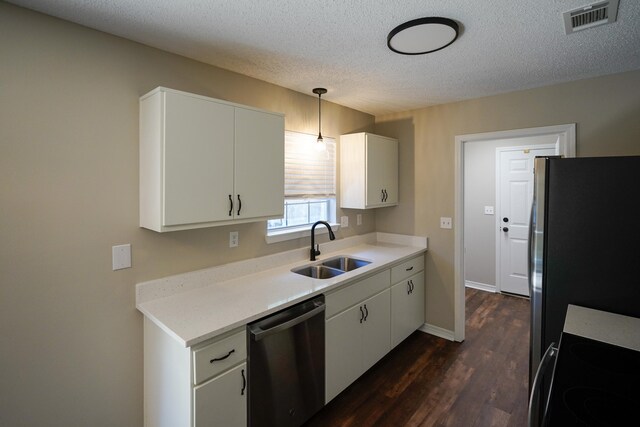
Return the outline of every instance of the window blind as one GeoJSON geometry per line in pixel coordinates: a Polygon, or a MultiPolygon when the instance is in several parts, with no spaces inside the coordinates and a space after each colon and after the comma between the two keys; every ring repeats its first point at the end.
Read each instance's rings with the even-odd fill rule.
{"type": "Polygon", "coordinates": [[[285,198],[294,198],[335,197],[336,191],[335,177],[336,173],[336,142],[334,138],[323,137],[326,147],[326,151],[317,151],[316,146],[317,135],[313,135],[289,131],[285,131],[285,198]]]}

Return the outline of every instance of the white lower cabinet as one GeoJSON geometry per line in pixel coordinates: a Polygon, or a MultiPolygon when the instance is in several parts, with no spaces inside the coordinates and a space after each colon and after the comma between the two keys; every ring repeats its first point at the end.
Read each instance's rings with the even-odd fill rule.
{"type": "Polygon", "coordinates": [[[194,425],[198,427],[210,426],[247,427],[247,398],[246,363],[242,364],[207,382],[194,388],[194,425]]]}
{"type": "Polygon", "coordinates": [[[326,320],[325,324],[326,354],[326,404],[330,401],[370,368],[400,342],[425,323],[425,310],[424,256],[420,255],[368,278],[353,283],[326,295],[326,320]]]}
{"type": "Polygon", "coordinates": [[[144,426],[149,427],[247,427],[247,390],[248,382],[246,364],[246,333],[244,327],[190,348],[186,348],[146,317],[144,321],[144,426]]]}
{"type": "Polygon", "coordinates": [[[426,305],[425,294],[424,256],[421,255],[404,262],[396,266],[391,269],[391,280],[392,284],[391,291],[391,348],[395,347],[417,329],[425,323],[425,305],[426,305]]]}
{"type": "Polygon", "coordinates": [[[391,309],[392,315],[391,346],[395,347],[417,329],[425,323],[425,291],[424,272],[421,272],[391,287],[391,309]]]}
{"type": "Polygon", "coordinates": [[[365,300],[345,311],[326,321],[325,331],[326,341],[326,402],[328,402],[372,366],[390,350],[390,299],[389,288],[365,300]]]}
{"type": "Polygon", "coordinates": [[[360,306],[355,306],[326,321],[325,328],[326,351],[325,364],[326,382],[325,387],[326,401],[327,403],[359,377],[362,372],[362,325],[358,322],[361,317],[360,306]]]}

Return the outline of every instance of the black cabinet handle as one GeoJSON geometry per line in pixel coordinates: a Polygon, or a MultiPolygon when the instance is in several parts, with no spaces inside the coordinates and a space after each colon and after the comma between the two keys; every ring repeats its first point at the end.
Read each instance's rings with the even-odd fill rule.
{"type": "Polygon", "coordinates": [[[410,282],[411,289],[411,293],[413,293],[414,287],[413,281],[412,280],[408,281],[410,282]]]}
{"type": "Polygon", "coordinates": [[[407,294],[408,296],[411,292],[411,289],[409,281],[407,281],[407,294]]]}
{"type": "Polygon", "coordinates": [[[367,321],[368,314],[368,310],[366,304],[364,304],[365,314],[364,321],[367,321]]]}
{"type": "Polygon", "coordinates": [[[230,193],[229,196],[230,207],[228,215],[231,216],[232,216],[233,208],[233,201],[232,196],[230,193]]]}
{"type": "Polygon", "coordinates": [[[406,271],[412,271],[414,267],[414,266],[409,267],[411,268],[406,268],[406,271]]]}
{"type": "Polygon", "coordinates": [[[238,204],[239,204],[238,208],[237,215],[240,216],[240,212],[242,207],[242,204],[241,199],[239,193],[237,196],[238,200],[238,204]]]}
{"type": "Polygon", "coordinates": [[[361,306],[359,307],[361,314],[360,323],[362,323],[364,319],[364,314],[363,307],[361,306]]]}
{"type": "Polygon", "coordinates": [[[388,195],[386,189],[383,189],[383,195],[384,193],[383,202],[386,202],[388,197],[388,195]]]}
{"type": "Polygon", "coordinates": [[[384,202],[384,189],[382,189],[381,192],[381,202],[384,202]]]}
{"type": "Polygon", "coordinates": [[[235,352],[235,349],[231,349],[228,354],[225,356],[219,358],[215,358],[210,360],[210,363],[213,363],[217,361],[221,361],[227,359],[231,354],[235,352]]]}
{"type": "Polygon", "coordinates": [[[241,395],[245,395],[244,394],[246,387],[246,378],[244,373],[244,369],[241,370],[242,382],[243,380],[242,384],[241,395]]]}

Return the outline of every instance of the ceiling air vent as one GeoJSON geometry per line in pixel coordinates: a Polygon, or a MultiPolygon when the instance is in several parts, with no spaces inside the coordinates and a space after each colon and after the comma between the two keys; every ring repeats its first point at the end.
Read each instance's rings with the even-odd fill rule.
{"type": "Polygon", "coordinates": [[[596,3],[563,13],[566,34],[597,26],[615,22],[617,17],[618,0],[610,0],[596,3]]]}

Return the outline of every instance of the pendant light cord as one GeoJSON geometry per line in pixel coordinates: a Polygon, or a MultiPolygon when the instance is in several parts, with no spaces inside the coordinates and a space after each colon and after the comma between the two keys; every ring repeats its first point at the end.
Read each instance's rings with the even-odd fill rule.
{"type": "Polygon", "coordinates": [[[314,88],[312,92],[318,95],[318,142],[323,142],[323,140],[321,132],[321,95],[327,93],[327,89],[323,88],[314,88]]]}
{"type": "Polygon", "coordinates": [[[319,131],[319,135],[318,139],[321,140],[323,139],[321,133],[321,93],[318,94],[319,102],[318,100],[319,108],[319,123],[318,127],[319,131]]]}

